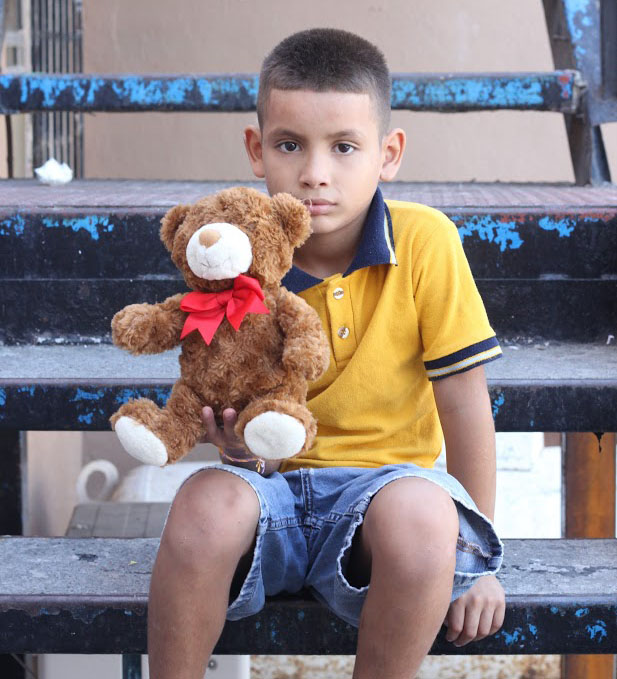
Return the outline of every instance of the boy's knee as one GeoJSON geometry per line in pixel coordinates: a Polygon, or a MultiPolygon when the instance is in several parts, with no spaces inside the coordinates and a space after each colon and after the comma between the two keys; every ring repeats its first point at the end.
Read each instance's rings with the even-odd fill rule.
{"type": "Polygon", "coordinates": [[[373,562],[383,559],[386,566],[398,563],[407,571],[433,569],[454,563],[459,526],[457,509],[450,495],[436,484],[427,480],[415,477],[399,479],[387,485],[378,492],[369,505],[362,530],[373,562]]]}
{"type": "Polygon", "coordinates": [[[228,472],[214,469],[197,473],[181,487],[172,505],[161,541],[161,548],[174,551],[176,557],[188,562],[230,558],[235,560],[247,552],[253,543],[260,514],[260,505],[255,493],[245,480],[228,472]]]}

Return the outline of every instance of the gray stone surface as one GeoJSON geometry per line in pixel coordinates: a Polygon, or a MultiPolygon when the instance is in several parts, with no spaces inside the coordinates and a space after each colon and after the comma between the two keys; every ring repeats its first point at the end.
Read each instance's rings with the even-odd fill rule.
{"type": "MultiPolygon", "coordinates": [[[[75,346],[0,346],[0,380],[25,382],[32,380],[43,383],[47,381],[104,380],[114,384],[138,383],[142,381],[170,384],[179,376],[178,350],[156,355],[134,356],[113,346],[100,344],[75,346]]],[[[551,343],[547,345],[503,345],[503,358],[485,365],[489,382],[501,384],[530,383],[566,383],[587,380],[602,384],[617,384],[617,344],[597,344],[551,343]]]]}
{"type": "MultiPolygon", "coordinates": [[[[146,601],[151,570],[158,545],[158,538],[38,538],[4,537],[0,539],[0,602],[7,597],[21,597],[35,600],[40,597],[69,595],[73,597],[112,597],[119,602],[124,599],[132,601],[146,601]]],[[[510,601],[527,597],[551,599],[562,603],[566,600],[617,596],[617,540],[510,539],[505,541],[506,560],[499,577],[510,601]]]]}
{"type": "MultiPolygon", "coordinates": [[[[45,186],[35,180],[12,180],[0,182],[0,208],[16,208],[32,210],[51,207],[64,208],[70,207],[89,208],[107,207],[140,208],[169,207],[181,201],[191,202],[203,196],[233,185],[251,186],[265,190],[264,184],[259,182],[216,182],[144,180],[76,180],[67,185],[56,187],[45,186]]],[[[515,208],[580,207],[609,207],[617,204],[617,185],[597,187],[576,187],[569,184],[477,183],[450,183],[392,182],[381,185],[385,198],[414,201],[438,207],[511,207],[515,208]]]]}

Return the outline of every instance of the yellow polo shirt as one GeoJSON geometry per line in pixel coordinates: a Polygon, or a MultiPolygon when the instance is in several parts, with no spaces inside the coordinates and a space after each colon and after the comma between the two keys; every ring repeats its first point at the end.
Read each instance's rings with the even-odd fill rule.
{"type": "Polygon", "coordinates": [[[306,467],[348,466],[373,467],[389,464],[410,462],[430,468],[441,451],[443,437],[430,381],[454,375],[500,357],[501,350],[476,287],[455,225],[440,211],[421,204],[384,200],[379,189],[371,204],[357,253],[347,272],[320,280],[293,266],[282,284],[305,299],[318,313],[331,346],[330,367],[322,377],[309,385],[308,406],[318,421],[318,432],[313,447],[304,455],[282,463],[281,472],[306,467]]]}

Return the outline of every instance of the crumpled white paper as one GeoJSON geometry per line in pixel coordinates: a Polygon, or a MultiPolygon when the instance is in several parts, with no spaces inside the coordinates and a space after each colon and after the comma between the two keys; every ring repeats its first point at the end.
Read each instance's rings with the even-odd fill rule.
{"type": "Polygon", "coordinates": [[[35,169],[36,177],[42,182],[49,185],[61,185],[70,182],[73,178],[73,170],[65,163],[60,164],[55,158],[51,158],[41,166],[35,169]]]}

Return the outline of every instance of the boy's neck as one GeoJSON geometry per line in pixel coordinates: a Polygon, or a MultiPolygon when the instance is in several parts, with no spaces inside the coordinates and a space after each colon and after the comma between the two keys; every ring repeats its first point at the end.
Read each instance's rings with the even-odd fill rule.
{"type": "Polygon", "coordinates": [[[343,229],[330,234],[312,234],[304,245],[294,251],[293,264],[305,272],[315,277],[323,279],[337,273],[344,273],[349,267],[356,253],[361,239],[364,219],[358,228],[343,229]]]}

